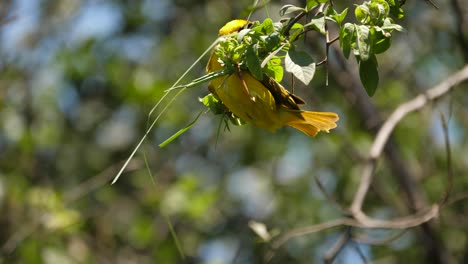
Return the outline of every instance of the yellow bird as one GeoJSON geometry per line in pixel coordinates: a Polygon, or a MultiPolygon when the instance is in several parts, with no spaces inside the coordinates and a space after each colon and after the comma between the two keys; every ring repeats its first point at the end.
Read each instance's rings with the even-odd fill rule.
{"type": "MultiPolygon", "coordinates": [[[[245,121],[258,127],[266,129],[272,132],[281,127],[286,126],[290,126],[297,129],[310,136],[314,136],[320,131],[324,131],[328,132],[337,126],[335,122],[339,119],[338,114],[331,112],[315,112],[300,110],[297,104],[305,103],[300,98],[292,94],[271,77],[265,75],[262,81],[257,80],[249,71],[242,70],[228,76],[223,76],[213,79],[209,85],[209,89],[231,112],[245,121]]],[[[245,20],[234,20],[229,22],[219,30],[219,36],[225,36],[239,31],[249,23],[245,20]]],[[[224,69],[213,51],[206,68],[208,73],[224,69]]]]}

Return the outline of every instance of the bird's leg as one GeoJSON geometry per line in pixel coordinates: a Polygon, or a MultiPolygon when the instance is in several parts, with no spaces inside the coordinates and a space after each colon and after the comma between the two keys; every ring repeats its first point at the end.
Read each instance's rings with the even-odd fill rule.
{"type": "Polygon", "coordinates": [[[252,102],[255,102],[255,97],[251,96],[251,95],[249,91],[248,87],[245,81],[242,76],[241,72],[240,67],[241,66],[237,65],[237,74],[239,78],[240,79],[245,92],[246,92],[247,95],[252,102]]]}

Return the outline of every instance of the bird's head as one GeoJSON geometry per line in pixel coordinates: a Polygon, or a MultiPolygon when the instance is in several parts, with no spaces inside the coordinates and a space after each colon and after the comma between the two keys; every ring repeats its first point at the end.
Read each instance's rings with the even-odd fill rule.
{"type": "Polygon", "coordinates": [[[219,36],[223,36],[231,34],[235,32],[237,32],[243,28],[247,25],[251,23],[246,20],[240,19],[235,19],[237,20],[233,20],[225,24],[219,31],[219,36]]]}

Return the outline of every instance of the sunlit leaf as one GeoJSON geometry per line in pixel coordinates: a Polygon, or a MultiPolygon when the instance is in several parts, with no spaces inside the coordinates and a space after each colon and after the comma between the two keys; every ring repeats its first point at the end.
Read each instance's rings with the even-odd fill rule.
{"type": "Polygon", "coordinates": [[[309,11],[313,9],[315,6],[319,5],[319,2],[316,0],[307,0],[306,6],[309,11]]]}
{"type": "Polygon", "coordinates": [[[274,57],[268,61],[266,66],[263,70],[267,75],[273,78],[278,82],[282,82],[281,81],[283,78],[284,71],[282,66],[281,65],[281,59],[278,57],[274,57]]]}
{"type": "Polygon", "coordinates": [[[356,31],[356,38],[358,50],[360,58],[360,60],[364,61],[368,61],[371,51],[371,47],[372,43],[370,35],[370,30],[368,26],[362,25],[360,25],[355,27],[356,31]]]}
{"type": "Polygon", "coordinates": [[[267,18],[263,21],[262,26],[264,35],[265,34],[269,34],[273,32],[274,30],[274,28],[272,20],[270,18],[267,18]]]}
{"type": "Polygon", "coordinates": [[[258,222],[251,220],[253,221],[249,221],[248,225],[264,242],[267,242],[271,240],[272,236],[268,231],[268,230],[265,224],[260,222],[258,222]]]}
{"type": "Polygon", "coordinates": [[[349,59],[349,56],[354,38],[355,25],[351,24],[352,23],[347,23],[341,28],[340,33],[340,45],[343,51],[344,56],[349,59]]]}
{"type": "Polygon", "coordinates": [[[280,10],[279,12],[280,16],[284,16],[284,15],[300,11],[307,11],[303,8],[299,7],[289,4],[288,5],[284,5],[280,10]]]}
{"type": "Polygon", "coordinates": [[[201,102],[206,106],[215,114],[220,114],[224,113],[224,108],[223,103],[219,100],[212,94],[211,93],[200,99],[201,102]]]}
{"type": "Polygon", "coordinates": [[[369,9],[367,7],[363,6],[357,6],[355,10],[355,16],[358,21],[362,23],[365,23],[369,15],[369,9]]]}
{"type": "Polygon", "coordinates": [[[325,34],[325,18],[324,14],[319,14],[319,15],[311,19],[311,21],[305,25],[303,26],[306,27],[310,26],[313,28],[317,31],[321,33],[321,34],[325,34]]]}
{"type": "Polygon", "coordinates": [[[328,19],[334,21],[338,24],[341,24],[344,20],[346,17],[348,9],[346,7],[341,13],[337,13],[335,9],[333,7],[329,6],[328,7],[326,10],[326,19],[328,19]]]}
{"type": "Polygon", "coordinates": [[[295,77],[305,84],[308,85],[313,78],[315,73],[315,64],[312,59],[308,53],[299,51],[295,51],[294,49],[290,49],[287,54],[285,60],[285,67],[286,71],[293,73],[295,77]]]}

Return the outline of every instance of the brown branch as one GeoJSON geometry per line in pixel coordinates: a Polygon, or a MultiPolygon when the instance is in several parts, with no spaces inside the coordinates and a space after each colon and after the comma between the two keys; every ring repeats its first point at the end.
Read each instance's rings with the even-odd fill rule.
{"type": "Polygon", "coordinates": [[[310,234],[322,231],[329,229],[346,225],[351,226],[354,224],[358,224],[352,219],[348,218],[340,218],[309,226],[292,229],[275,239],[271,246],[271,250],[269,250],[265,256],[265,262],[269,262],[273,258],[276,253],[276,249],[277,249],[293,238],[310,234]]]}
{"type": "Polygon", "coordinates": [[[393,235],[391,235],[383,239],[378,240],[372,239],[372,240],[367,237],[361,236],[363,235],[357,236],[353,236],[352,239],[357,242],[360,243],[370,245],[386,245],[400,238],[409,231],[407,230],[409,229],[404,229],[400,231],[393,235]]]}
{"type": "Polygon", "coordinates": [[[431,263],[444,263],[449,257],[433,226],[427,222],[439,216],[440,205],[436,204],[427,209],[424,205],[423,193],[408,170],[406,165],[399,155],[398,147],[391,140],[391,134],[398,123],[408,114],[422,108],[430,102],[446,94],[457,84],[468,79],[468,66],[448,78],[440,84],[410,101],[399,106],[385,122],[379,130],[381,119],[376,108],[363,91],[360,81],[356,78],[356,74],[351,74],[351,71],[341,53],[336,49],[338,56],[338,63],[331,64],[336,68],[332,71],[336,76],[336,80],[342,85],[350,100],[356,107],[371,132],[376,134],[367,163],[364,168],[363,175],[357,192],[350,208],[354,219],[350,218],[336,219],[332,221],[291,230],[278,238],[273,244],[273,250],[295,237],[310,234],[343,225],[364,228],[385,228],[404,229],[421,226],[420,238],[427,252],[426,257],[431,263]],[[403,189],[406,196],[409,208],[414,214],[409,216],[388,220],[373,219],[362,212],[362,205],[369,189],[376,166],[376,162],[383,152],[387,155],[392,170],[403,189]]]}
{"type": "MultiPolygon", "coordinates": [[[[281,236],[272,244],[272,248],[276,249],[291,239],[298,236],[302,236],[341,226],[345,226],[372,229],[406,229],[422,225],[423,233],[430,240],[429,247],[432,248],[439,243],[431,225],[425,224],[439,215],[440,207],[437,203],[433,205],[428,209],[420,210],[414,210],[421,207],[416,205],[415,194],[413,187],[415,184],[410,177],[404,177],[408,175],[402,162],[397,157],[395,147],[389,148],[388,142],[394,129],[405,116],[424,107],[430,102],[448,93],[454,86],[468,79],[468,66],[465,66],[463,69],[449,77],[438,85],[430,89],[425,93],[399,106],[383,124],[376,134],[376,136],[369,153],[369,158],[364,168],[362,177],[357,191],[350,208],[352,214],[352,218],[341,218],[310,226],[301,228],[293,229],[281,236]],[[362,205],[370,187],[378,158],[381,156],[384,150],[388,156],[392,157],[393,164],[392,168],[403,169],[403,186],[407,188],[406,192],[409,198],[412,211],[417,212],[408,216],[386,220],[372,218],[366,215],[362,210],[362,205]]],[[[367,99],[360,102],[369,102],[361,106],[364,116],[375,116],[375,107],[367,99]]],[[[379,118],[375,118],[373,123],[367,124],[376,129],[379,122],[379,118]]],[[[437,256],[436,263],[445,257],[437,256]]],[[[445,254],[442,251],[438,254],[445,254]]]]}
{"type": "Polygon", "coordinates": [[[302,236],[318,232],[337,227],[346,225],[347,226],[354,226],[359,224],[352,219],[348,218],[339,218],[332,220],[317,224],[299,228],[292,229],[287,232],[283,235],[276,239],[272,245],[273,250],[274,249],[278,248],[291,239],[300,236],[302,236]]]}
{"type": "Polygon", "coordinates": [[[370,229],[406,229],[415,227],[427,222],[439,215],[439,205],[433,205],[430,209],[416,213],[412,215],[388,220],[375,219],[368,216],[361,212],[351,218],[340,218],[309,226],[292,229],[279,237],[273,242],[272,247],[273,249],[277,249],[293,238],[310,234],[341,226],[345,226],[370,229]]]}
{"type": "Polygon", "coordinates": [[[384,220],[372,218],[368,216],[364,213],[361,210],[357,212],[353,212],[353,217],[360,225],[360,227],[367,228],[395,229],[405,229],[418,226],[429,221],[433,219],[439,215],[440,207],[438,204],[433,204],[430,209],[422,210],[411,215],[392,219],[388,220],[384,220]]]}
{"type": "Polygon", "coordinates": [[[448,93],[456,85],[468,79],[468,65],[461,70],[452,75],[438,85],[428,90],[424,93],[409,101],[400,105],[390,116],[385,122],[379,130],[370,150],[369,156],[369,160],[365,166],[359,186],[350,209],[353,213],[359,216],[360,215],[363,202],[371,184],[373,175],[376,165],[376,160],[380,157],[385,146],[391,134],[399,122],[407,115],[422,108],[430,102],[448,93]]]}
{"type": "Polygon", "coordinates": [[[461,201],[468,199],[468,192],[462,192],[464,193],[460,193],[450,199],[450,200],[446,202],[445,206],[448,206],[461,201]]]}
{"type": "MultiPolygon", "coordinates": [[[[335,80],[344,91],[345,98],[347,98],[368,130],[372,134],[377,134],[382,123],[383,123],[378,110],[369,98],[365,92],[358,77],[355,67],[350,66],[339,49],[340,48],[334,48],[336,59],[329,62],[335,80]]],[[[383,150],[395,179],[402,188],[403,198],[405,198],[408,207],[411,212],[416,212],[423,208],[427,208],[424,192],[415,180],[406,163],[401,157],[399,149],[390,137],[385,139],[387,141],[383,150]]],[[[426,260],[432,263],[445,263],[450,257],[434,226],[430,223],[425,222],[421,224],[418,234],[421,244],[426,255],[426,260]]],[[[376,159],[369,159],[366,174],[372,178],[372,174],[375,167],[376,159]]],[[[369,186],[366,184],[362,199],[366,196],[369,186]]],[[[315,46],[314,42],[309,43],[315,46]]],[[[437,97],[436,93],[433,98],[437,97]]]]}

